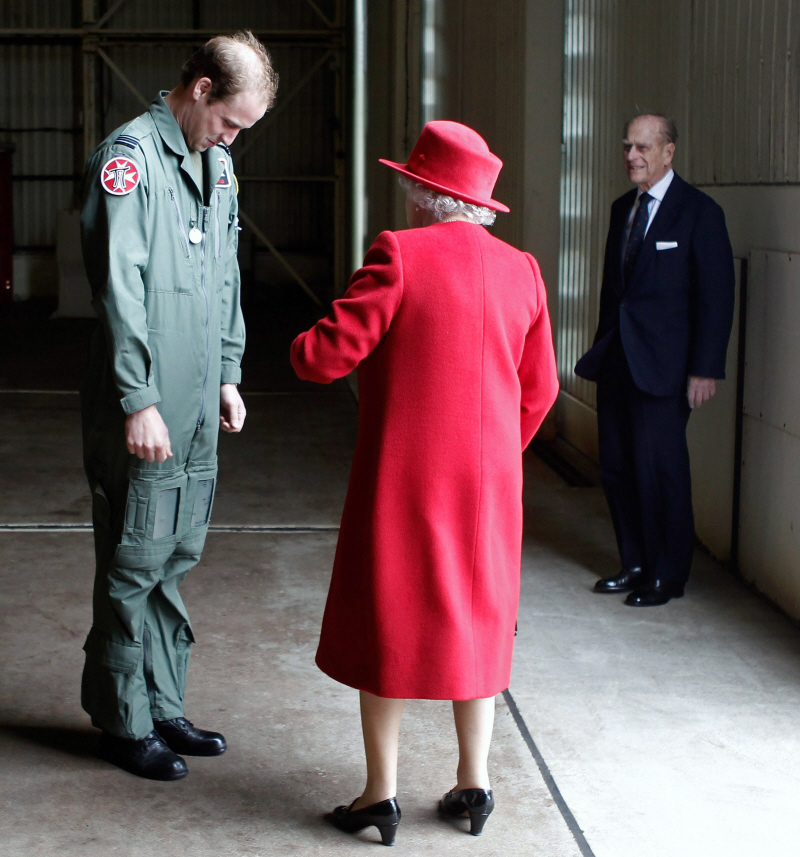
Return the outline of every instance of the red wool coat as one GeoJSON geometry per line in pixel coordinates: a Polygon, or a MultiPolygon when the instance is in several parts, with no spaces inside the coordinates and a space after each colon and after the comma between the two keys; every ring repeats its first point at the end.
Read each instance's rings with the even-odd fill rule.
{"type": "Polygon", "coordinates": [[[493,696],[509,685],[519,590],[522,530],[522,453],[555,400],[558,384],[544,287],[536,260],[495,238],[481,226],[456,221],[393,233],[384,231],[375,241],[344,297],[333,305],[330,315],[293,341],[291,361],[300,378],[327,384],[358,367],[359,401],[358,437],[317,656],[318,666],[337,681],[387,698],[469,699],[493,696]]]}

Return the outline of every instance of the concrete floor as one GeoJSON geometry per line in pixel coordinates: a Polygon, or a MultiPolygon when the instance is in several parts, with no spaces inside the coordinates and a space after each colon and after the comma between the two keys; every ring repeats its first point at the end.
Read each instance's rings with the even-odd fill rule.
{"type": "MultiPolygon", "coordinates": [[[[250,395],[246,433],[221,439],[221,483],[206,553],[183,587],[197,638],[190,676],[186,713],[200,725],[224,730],[231,749],[220,759],[190,759],[190,777],[177,784],[140,780],[96,760],[97,734],[80,708],[78,696],[83,640],[89,626],[92,552],[87,495],[81,470],[78,397],[65,394],[0,393],[0,759],[0,856],[249,857],[283,854],[356,854],[378,842],[374,828],[354,840],[325,824],[322,814],[356,795],[364,777],[356,694],[318,672],[313,659],[355,434],[356,406],[343,384],[328,388],[295,387],[270,395],[250,395]],[[31,531],[27,524],[72,525],[76,530],[31,531]]],[[[492,766],[498,808],[479,840],[435,818],[435,801],[454,782],[455,740],[447,703],[411,702],[403,725],[399,796],[404,815],[396,847],[407,855],[455,854],[626,857],[781,857],[798,852],[800,780],[800,631],[701,553],[686,597],[659,609],[637,611],[590,591],[596,577],[616,568],[613,539],[600,489],[569,487],[534,455],[527,455],[522,600],[511,695],[586,842],[572,834],[502,697],[498,698],[492,766]]]]}

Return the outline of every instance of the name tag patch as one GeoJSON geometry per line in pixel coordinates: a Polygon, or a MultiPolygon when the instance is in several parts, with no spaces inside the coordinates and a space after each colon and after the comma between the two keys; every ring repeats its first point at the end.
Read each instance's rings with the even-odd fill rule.
{"type": "Polygon", "coordinates": [[[111,195],[125,195],[130,193],[138,186],[140,175],[137,166],[130,158],[119,156],[108,160],[100,172],[100,179],[104,190],[111,195]]]}
{"type": "Polygon", "coordinates": [[[656,250],[664,250],[673,249],[678,247],[678,242],[674,241],[656,241],[656,250]]]}

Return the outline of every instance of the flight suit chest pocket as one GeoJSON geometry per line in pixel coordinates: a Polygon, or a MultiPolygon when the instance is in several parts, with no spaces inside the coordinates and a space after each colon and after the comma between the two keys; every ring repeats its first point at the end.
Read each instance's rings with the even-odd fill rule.
{"type": "Polygon", "coordinates": [[[169,186],[165,189],[161,207],[161,229],[156,232],[155,241],[164,241],[164,253],[171,257],[179,273],[184,271],[184,277],[178,276],[174,291],[191,291],[191,275],[185,279],[185,272],[194,268],[194,256],[190,223],[193,219],[176,187],[169,186]]]}
{"type": "Polygon", "coordinates": [[[134,471],[130,478],[121,544],[142,547],[175,541],[179,534],[179,524],[181,512],[187,493],[188,478],[186,473],[160,475],[156,471],[142,476],[140,471],[134,471]]]}

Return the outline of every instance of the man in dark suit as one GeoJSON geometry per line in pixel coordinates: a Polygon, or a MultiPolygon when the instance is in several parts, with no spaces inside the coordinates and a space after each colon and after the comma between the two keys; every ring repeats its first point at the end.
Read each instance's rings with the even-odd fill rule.
{"type": "Polygon", "coordinates": [[[626,603],[633,606],[658,606],[683,595],[693,555],[694,527],[686,429],[691,410],[715,395],[715,380],[724,378],[727,347],[733,318],[735,279],[732,252],[722,209],[711,198],[682,180],[671,168],[677,134],[674,124],[661,115],[638,115],[626,125],[623,145],[627,175],[638,186],[613,202],[606,248],[598,330],[591,348],[574,368],[578,376],[597,382],[597,408],[601,472],[623,566],[618,576],[597,581],[595,592],[629,592],[626,603]]]}

